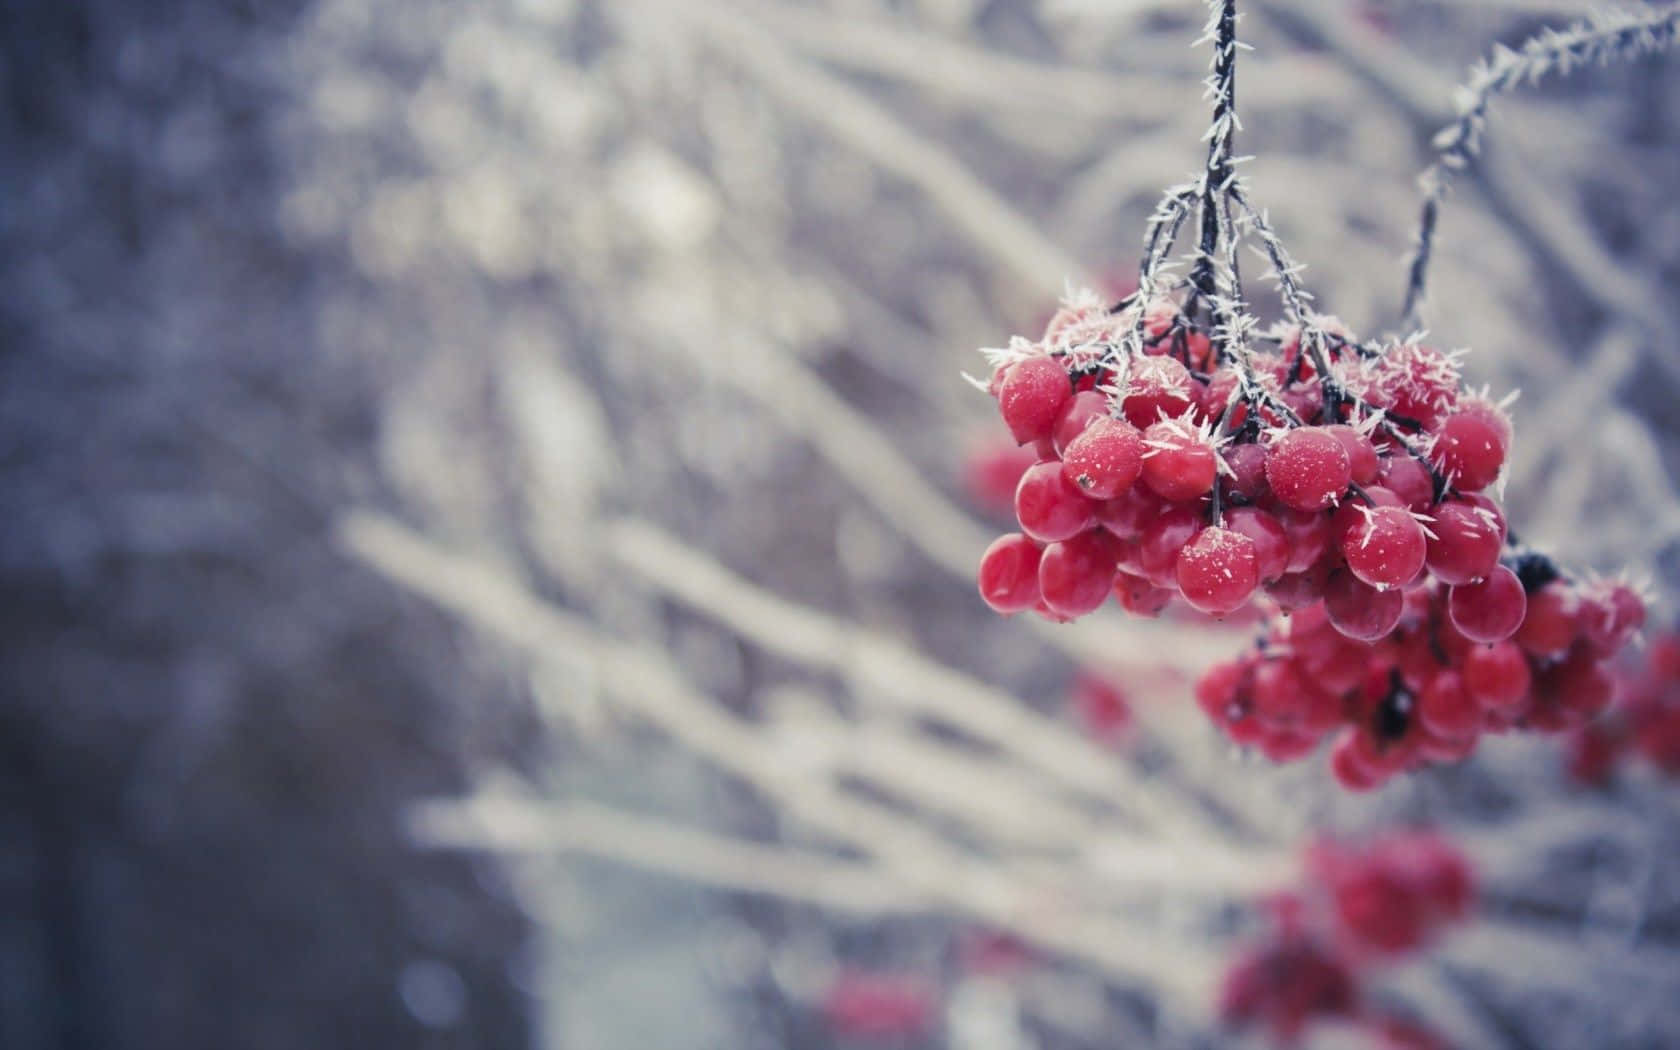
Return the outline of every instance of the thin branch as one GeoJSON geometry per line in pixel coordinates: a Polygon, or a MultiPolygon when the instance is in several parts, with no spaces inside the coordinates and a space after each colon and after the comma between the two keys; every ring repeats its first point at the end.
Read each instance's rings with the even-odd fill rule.
{"type": "Polygon", "coordinates": [[[1563,76],[1577,68],[1653,53],[1673,46],[1680,37],[1680,5],[1662,9],[1598,14],[1564,31],[1546,30],[1514,50],[1501,46],[1472,70],[1469,81],[1455,93],[1458,118],[1433,140],[1439,155],[1420,178],[1424,196],[1408,274],[1402,313],[1401,330],[1412,331],[1422,327],[1421,311],[1439,209],[1450,188],[1453,173],[1466,169],[1477,156],[1486,126],[1486,110],[1494,97],[1522,84],[1533,84],[1552,72],[1563,76]]]}

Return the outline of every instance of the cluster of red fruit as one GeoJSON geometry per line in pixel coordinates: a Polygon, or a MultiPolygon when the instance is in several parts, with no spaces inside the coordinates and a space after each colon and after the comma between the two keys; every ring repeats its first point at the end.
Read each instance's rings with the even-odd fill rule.
{"type": "Polygon", "coordinates": [[[1352,790],[1372,790],[1395,774],[1429,762],[1455,761],[1470,755],[1482,733],[1523,729],[1557,731],[1579,727],[1610,705],[1616,684],[1606,664],[1643,624],[1644,604],[1628,585],[1600,581],[1581,585],[1559,577],[1542,557],[1525,555],[1513,558],[1517,624],[1494,632],[1465,630],[1466,616],[1453,616],[1453,597],[1460,591],[1433,582],[1402,593],[1403,613],[1393,632],[1375,642],[1354,641],[1335,629],[1324,603],[1275,619],[1252,651],[1207,671],[1195,686],[1198,705],[1232,738],[1282,762],[1307,757],[1326,734],[1340,731],[1330,758],[1336,779],[1352,790]]]}
{"type": "Polygon", "coordinates": [[[1608,715],[1583,728],[1569,739],[1569,772],[1579,782],[1594,785],[1607,784],[1621,758],[1639,754],[1666,776],[1680,776],[1680,634],[1667,634],[1653,643],[1642,666],[1620,677],[1620,700],[1608,715]]]}
{"type": "Polygon", "coordinates": [[[1278,1042],[1293,1043],[1313,1019],[1336,1018],[1364,1024],[1390,1044],[1419,1047],[1443,1045],[1423,1028],[1372,1014],[1362,1003],[1361,980],[1371,968],[1419,951],[1470,914],[1474,892],[1471,867],[1461,853],[1442,837],[1428,832],[1391,833],[1359,850],[1326,841],[1307,849],[1305,889],[1276,895],[1265,902],[1272,926],[1265,938],[1239,955],[1226,970],[1220,994],[1220,1015],[1232,1027],[1261,1027],[1278,1042]]]}
{"type": "Polygon", "coordinates": [[[1369,641],[1393,631],[1402,613],[1402,591],[1433,578],[1452,589],[1452,607],[1484,635],[1521,616],[1521,587],[1498,562],[1506,532],[1498,504],[1482,492],[1499,478],[1512,435],[1504,410],[1484,396],[1463,393],[1454,356],[1408,342],[1379,351],[1324,329],[1315,333],[1316,353],[1292,330],[1256,345],[1241,362],[1223,361],[1205,332],[1169,303],[1150,308],[1138,353],[1123,352],[1131,311],[1109,312],[1087,294],[1064,305],[1036,344],[1019,338],[1001,352],[988,387],[1016,442],[1034,449],[1038,461],[1021,475],[1013,500],[1020,531],[999,537],[986,552],[979,567],[979,591],[992,608],[1007,614],[1030,610],[1064,621],[1093,612],[1112,594],[1130,612],[1153,616],[1176,595],[1201,612],[1223,617],[1262,591],[1286,611],[1324,600],[1333,625],[1348,637],[1369,641]]]}

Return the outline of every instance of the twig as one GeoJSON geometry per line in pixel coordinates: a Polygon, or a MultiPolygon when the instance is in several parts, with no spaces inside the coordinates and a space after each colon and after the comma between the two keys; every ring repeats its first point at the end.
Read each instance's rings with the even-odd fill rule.
{"type": "Polygon", "coordinates": [[[1680,7],[1634,12],[1606,12],[1587,19],[1566,31],[1547,30],[1513,50],[1501,46],[1472,70],[1469,82],[1456,93],[1457,119],[1433,140],[1439,156],[1420,178],[1424,196],[1404,295],[1401,328],[1409,331],[1421,328],[1421,311],[1439,209],[1450,187],[1452,173],[1465,169],[1478,154],[1485,129],[1487,107],[1495,96],[1524,83],[1533,83],[1553,72],[1562,75],[1582,66],[1635,57],[1673,46],[1680,35],[1680,7]]]}

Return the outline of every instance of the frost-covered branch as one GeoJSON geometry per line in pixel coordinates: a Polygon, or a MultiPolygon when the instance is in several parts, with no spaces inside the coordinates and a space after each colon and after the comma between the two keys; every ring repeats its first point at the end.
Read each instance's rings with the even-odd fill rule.
{"type": "Polygon", "coordinates": [[[1450,188],[1453,173],[1464,170],[1478,154],[1486,125],[1487,108],[1494,97],[1523,84],[1532,84],[1551,74],[1565,75],[1578,67],[1631,58],[1672,47],[1680,36],[1680,5],[1653,10],[1604,12],[1563,31],[1547,30],[1514,49],[1501,46],[1472,70],[1469,81],[1456,92],[1457,120],[1442,130],[1433,141],[1439,155],[1419,179],[1424,196],[1410,263],[1402,312],[1402,331],[1421,328],[1421,311],[1439,209],[1450,188]]]}

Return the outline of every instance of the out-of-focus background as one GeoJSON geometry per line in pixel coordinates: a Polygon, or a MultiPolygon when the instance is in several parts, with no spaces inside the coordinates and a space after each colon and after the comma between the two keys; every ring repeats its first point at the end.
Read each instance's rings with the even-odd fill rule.
{"type": "MultiPolygon", "coordinates": [[[[1466,1045],[1644,1047],[1680,1042],[1680,885],[1672,790],[1640,773],[1596,793],[1569,785],[1557,741],[1510,739],[1359,800],[1335,789],[1321,759],[1284,769],[1232,752],[1188,703],[1188,677],[1244,634],[1105,616],[1067,629],[992,616],[974,595],[973,561],[1006,520],[984,504],[974,471],[1002,436],[973,351],[1041,325],[1067,281],[1123,280],[1160,190],[1200,166],[1204,7],[1191,0],[296,0],[8,1],[0,6],[0,616],[0,1045],[10,1050],[95,1047],[1044,1048],[1221,1045],[1206,998],[1249,895],[1282,880],[1305,833],[1430,818],[1469,841],[1490,882],[1484,928],[1396,978],[1393,995],[1466,1045]],[[1068,699],[1091,674],[1122,682],[1139,725],[1112,747],[1068,699]]],[[[1675,581],[1680,527],[1673,480],[1680,424],[1680,64],[1650,59],[1545,84],[1495,104],[1485,162],[1460,181],[1443,214],[1429,315],[1437,342],[1469,347],[1472,382],[1522,390],[1507,498],[1514,527],[1574,566],[1675,581]]],[[[1238,92],[1246,172],[1325,308],[1369,336],[1395,325],[1420,171],[1471,60],[1586,10],[1584,2],[1245,2],[1238,92]]]]}

